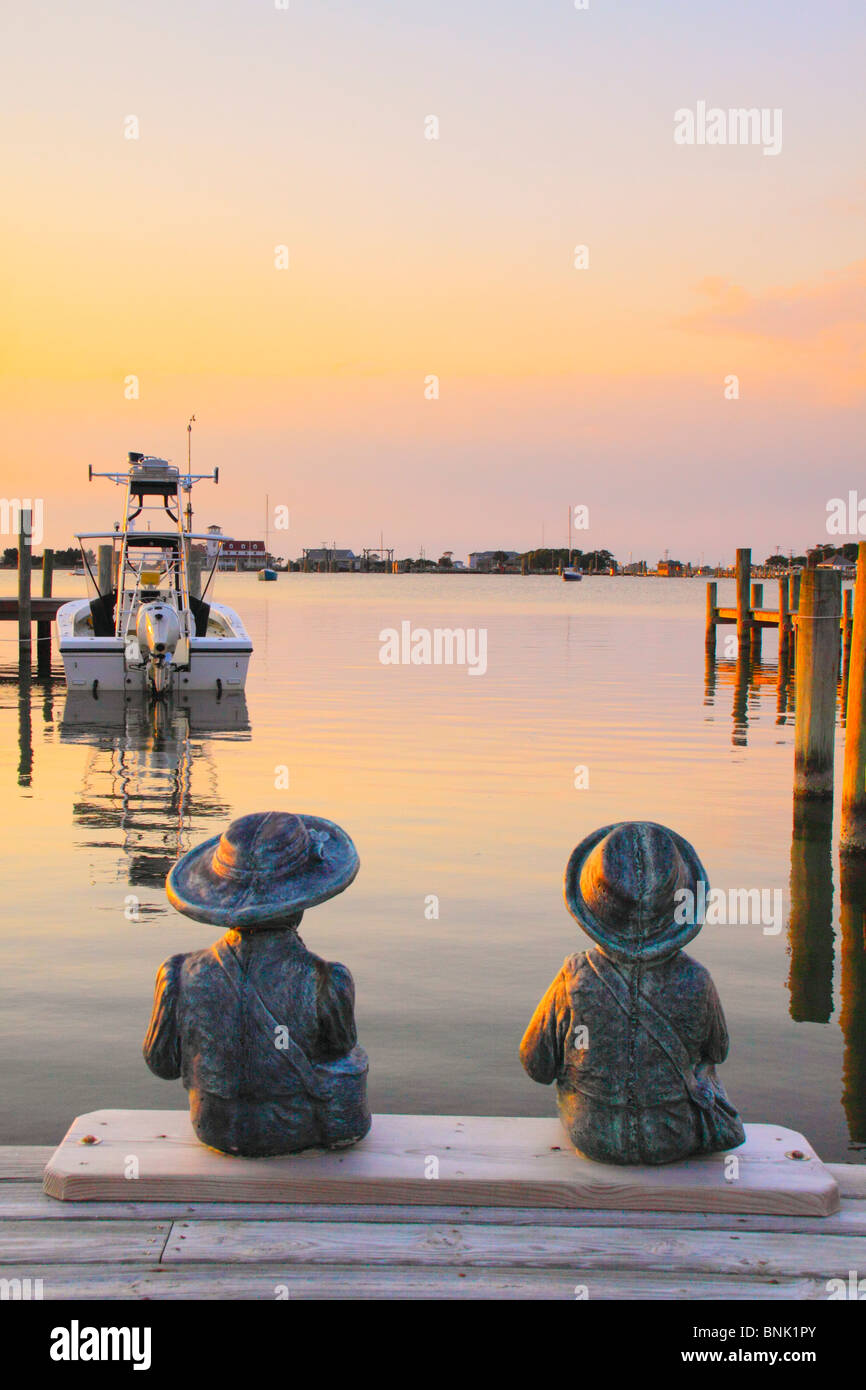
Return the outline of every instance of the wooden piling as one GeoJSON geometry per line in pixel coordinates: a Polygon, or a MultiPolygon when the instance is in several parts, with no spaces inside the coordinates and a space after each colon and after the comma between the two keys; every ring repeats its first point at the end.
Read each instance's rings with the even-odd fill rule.
{"type": "Polygon", "coordinates": [[[842,703],[843,721],[846,717],[847,694],[850,668],[850,659],[853,618],[853,603],[854,591],[846,588],[843,592],[842,645],[842,662],[841,669],[842,703]]]}
{"type": "Polygon", "coordinates": [[[845,740],[840,848],[843,854],[866,855],[866,540],[858,543],[858,555],[853,607],[853,619],[849,653],[849,666],[845,740]]]}
{"type": "MultiPolygon", "coordinates": [[[[762,645],[762,629],[753,621],[750,634],[750,646],[751,658],[753,662],[760,662],[762,645]]],[[[753,614],[755,610],[763,608],[763,584],[755,583],[751,585],[751,608],[753,614]]]]}
{"type": "Polygon", "coordinates": [[[715,654],[716,642],[717,583],[712,581],[707,583],[705,644],[708,653],[715,654]]]}
{"type": "MultiPolygon", "coordinates": [[[[798,611],[799,605],[801,573],[797,572],[789,575],[789,610],[793,616],[798,611]]],[[[791,633],[791,643],[792,655],[796,648],[797,634],[796,625],[792,622],[791,633]]]]}
{"type": "Polygon", "coordinates": [[[751,567],[751,548],[745,548],[736,550],[736,585],[738,646],[748,645],[751,626],[750,593],[751,567]]]}
{"type": "Polygon", "coordinates": [[[99,545],[98,550],[98,585],[100,594],[105,595],[110,594],[113,589],[113,545],[99,545]]]}
{"type": "Polygon", "coordinates": [[[790,650],[791,626],[789,607],[789,578],[779,578],[779,663],[787,659],[790,650]]]}
{"type": "MultiPolygon", "coordinates": [[[[51,653],[51,619],[37,621],[37,671],[40,676],[50,675],[51,653]]],[[[47,598],[52,596],[54,551],[50,549],[44,549],[42,564],[42,596],[47,598]]]]}
{"type": "Polygon", "coordinates": [[[801,576],[799,572],[789,575],[789,610],[792,615],[792,621],[790,639],[791,655],[793,659],[796,653],[797,631],[793,618],[799,608],[800,586],[801,576]]]}
{"type": "Polygon", "coordinates": [[[803,573],[797,622],[795,755],[794,762],[794,797],[831,798],[833,789],[833,766],[840,616],[840,576],[830,570],[809,569],[803,573]]]}
{"type": "Polygon", "coordinates": [[[19,519],[18,572],[18,617],[19,665],[29,672],[32,658],[31,606],[31,549],[32,513],[30,509],[22,509],[19,519]]]}

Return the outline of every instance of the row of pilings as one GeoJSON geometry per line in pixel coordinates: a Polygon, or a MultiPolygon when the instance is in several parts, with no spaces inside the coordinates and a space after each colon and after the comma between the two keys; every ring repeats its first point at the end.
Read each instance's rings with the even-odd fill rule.
{"type": "Polygon", "coordinates": [[[859,542],[855,589],[842,595],[840,571],[811,565],[801,572],[780,577],[778,609],[763,608],[763,584],[751,584],[751,551],[739,548],[736,563],[736,607],[718,607],[716,582],[707,585],[706,645],[708,654],[715,652],[717,625],[735,625],[738,653],[760,661],[762,629],[773,626],[778,630],[780,664],[794,660],[796,708],[794,766],[794,803],[816,804],[833,799],[836,709],[840,670],[845,713],[845,736],[840,848],[844,855],[866,857],[866,542],[859,542]]]}

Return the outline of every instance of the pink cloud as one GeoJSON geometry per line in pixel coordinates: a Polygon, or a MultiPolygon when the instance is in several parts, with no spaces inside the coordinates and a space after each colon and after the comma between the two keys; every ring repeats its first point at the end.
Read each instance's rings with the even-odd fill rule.
{"type": "Polygon", "coordinates": [[[802,344],[814,343],[828,335],[854,349],[866,347],[866,259],[838,271],[827,273],[821,281],[771,289],[753,294],[745,288],[721,277],[707,277],[695,287],[704,300],[703,304],[677,321],[678,327],[701,333],[722,333],[802,344]]]}

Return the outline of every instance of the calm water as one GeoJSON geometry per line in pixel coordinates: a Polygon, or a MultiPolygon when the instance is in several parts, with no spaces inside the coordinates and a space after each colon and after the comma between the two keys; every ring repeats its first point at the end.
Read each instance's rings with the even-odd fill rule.
{"type": "MultiPolygon", "coordinates": [[[[775,637],[764,636],[764,665],[752,673],[723,660],[723,635],[714,672],[704,666],[704,582],[598,578],[575,586],[540,577],[286,576],[267,586],[246,575],[219,576],[217,595],[240,609],[255,645],[245,699],[149,714],[90,700],[68,702],[61,675],[22,694],[15,678],[0,684],[4,891],[0,1142],[53,1143],[76,1113],[103,1107],[183,1107],[182,1087],[152,1078],[140,1056],[156,967],[169,954],[203,946],[219,934],[170,911],[161,884],[174,858],[240,813],[274,808],[316,812],[344,824],[360,849],[362,871],[348,893],[306,914],[301,933],[313,951],[349,964],[357,982],[359,1034],[370,1055],[372,1108],[382,1111],[544,1115],[554,1111],[554,1093],[529,1081],[519,1064],[517,1046],[534,1005],[567,954],[588,944],[562,904],[561,877],[572,846],[597,826],[628,817],[659,820],[692,839],[715,887],[781,889],[785,911],[778,935],[754,926],[707,926],[690,948],[716,978],[734,1042],[724,1081],[746,1118],[801,1128],[826,1159],[861,1158],[866,1135],[866,979],[863,885],[840,882],[834,827],[811,823],[792,829],[792,696],[777,687],[775,637]],[[416,627],[458,626],[488,629],[488,671],[474,678],[462,667],[381,665],[379,631],[409,621],[416,627]],[[589,789],[574,789],[577,765],[588,768],[589,789]],[[424,915],[431,894],[438,898],[438,920],[424,915]],[[289,791],[275,789],[282,768],[288,771],[289,791]]],[[[0,660],[11,674],[16,628],[1,625],[0,660]]],[[[63,574],[57,592],[83,592],[83,582],[63,574]]],[[[720,583],[720,602],[732,602],[733,583],[720,583]]],[[[0,590],[14,592],[15,575],[4,574],[0,590]]]]}

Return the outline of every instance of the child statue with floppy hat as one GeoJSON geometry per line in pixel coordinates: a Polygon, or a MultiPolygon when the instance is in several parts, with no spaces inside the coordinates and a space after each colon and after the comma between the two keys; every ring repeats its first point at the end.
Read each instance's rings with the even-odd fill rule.
{"type": "Polygon", "coordinates": [[[297,931],[305,910],[343,892],[357,876],[360,860],[351,838],[335,823],[313,816],[273,812],[241,816],[222,834],[194,848],[174,865],[165,883],[171,905],[194,919],[228,928],[221,939],[208,948],[169,958],[158,971],[152,1015],[143,1052],[150,1070],[164,1079],[184,1078],[193,1126],[201,1142],[222,1152],[253,1157],[291,1153],[311,1147],[341,1148],[364,1138],[372,1125],[366,1092],[368,1057],[357,1042],[352,975],[344,965],[326,962],[307,950],[297,931]]]}
{"type": "Polygon", "coordinates": [[[728,1150],[745,1142],[744,1128],[714,1070],[728,1054],[729,1038],[722,1007],[709,972],[681,949],[701,931],[702,915],[682,906],[704,901],[696,887],[707,876],[693,847],[684,838],[658,824],[624,822],[598,829],[574,849],[565,871],[564,896],[570,912],[595,944],[590,950],[569,956],[538,1005],[520,1046],[521,1061],[532,1079],[546,1085],[556,1080],[560,1118],[576,1150],[595,1161],[618,1164],[663,1164],[693,1155],[728,1150]]]}

